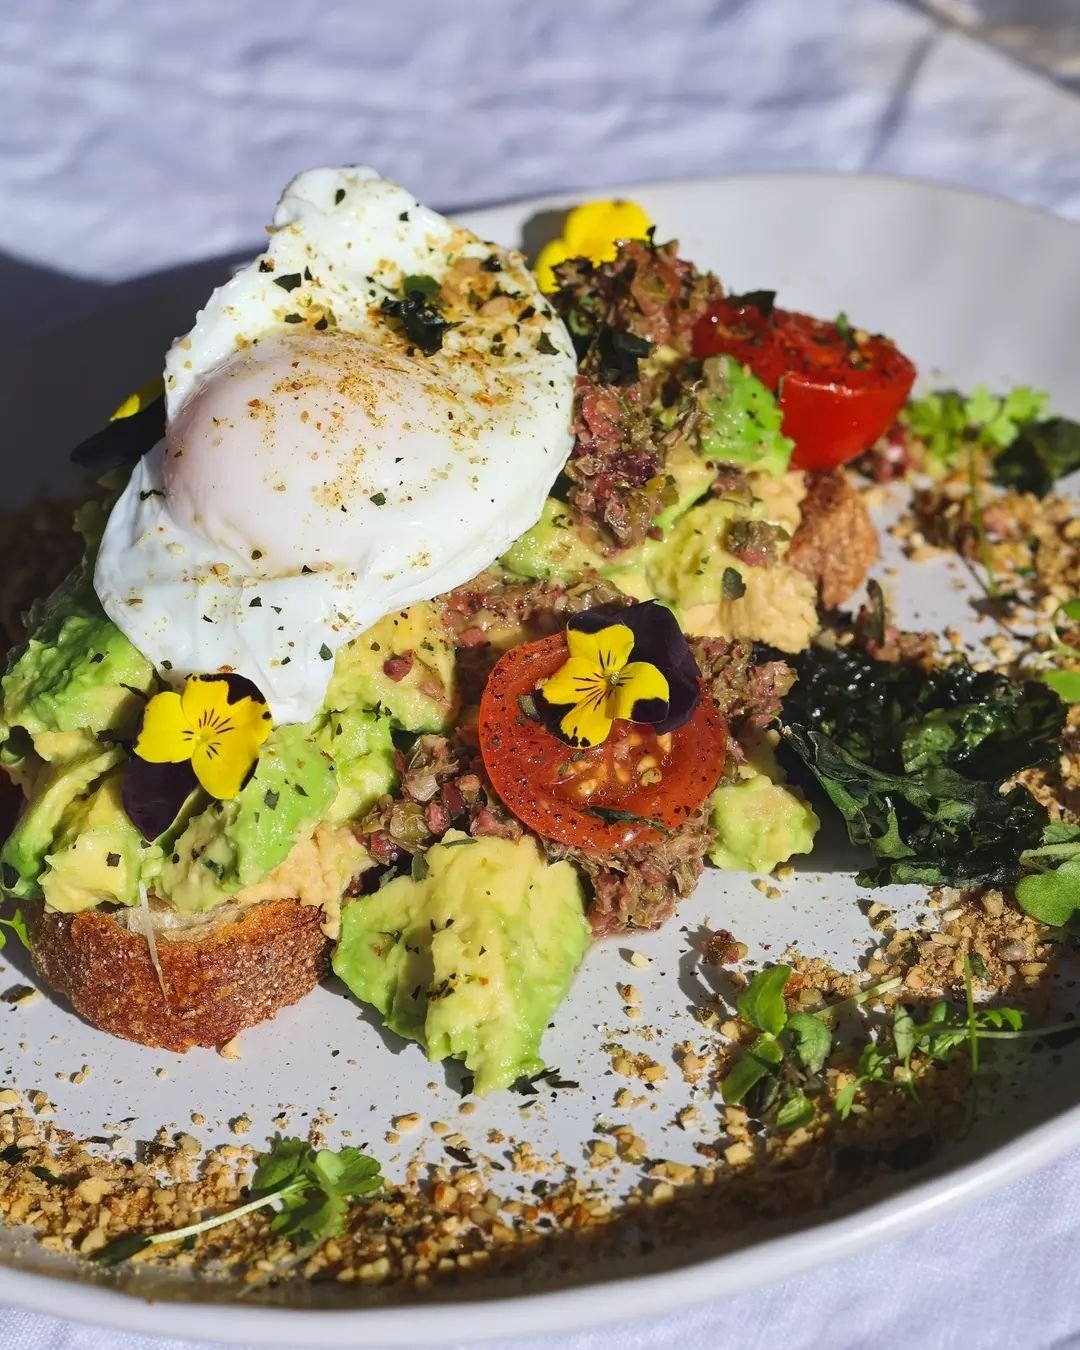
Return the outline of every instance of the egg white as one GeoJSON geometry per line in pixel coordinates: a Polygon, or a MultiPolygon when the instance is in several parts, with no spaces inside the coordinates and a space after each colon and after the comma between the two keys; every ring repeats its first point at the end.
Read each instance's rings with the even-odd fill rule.
{"type": "Polygon", "coordinates": [[[521,256],[479,240],[366,168],[310,170],[291,182],[278,205],[266,251],[213,293],[190,333],[175,342],[166,359],[167,438],[140,462],[110,517],[96,563],[95,586],[108,615],[168,679],[228,668],[247,675],[264,691],[276,722],[306,721],[319,709],[332,671],[333,654],[385,614],[463,583],[487,566],[536,520],[571,447],[570,420],[576,365],[569,336],[540,293],[521,256]],[[382,302],[399,300],[405,276],[430,277],[444,286],[443,304],[451,323],[438,350],[426,356],[382,302]]]}

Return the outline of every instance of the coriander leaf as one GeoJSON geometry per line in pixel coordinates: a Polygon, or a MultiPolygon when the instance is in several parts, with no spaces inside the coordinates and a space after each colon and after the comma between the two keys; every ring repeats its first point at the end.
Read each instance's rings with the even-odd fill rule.
{"type": "Polygon", "coordinates": [[[303,1176],[306,1164],[313,1153],[310,1145],[297,1137],[287,1137],[276,1141],[270,1150],[261,1156],[251,1181],[250,1188],[253,1195],[260,1196],[277,1190],[303,1176]]]}
{"type": "Polygon", "coordinates": [[[807,1124],[814,1118],[815,1110],[812,1102],[802,1092],[796,1092],[784,1102],[776,1112],[775,1123],[777,1128],[785,1132],[792,1131],[807,1124]]]}
{"type": "Polygon", "coordinates": [[[820,1073],[828,1057],[832,1039],[829,1029],[821,1018],[809,1013],[797,1012],[788,1017],[785,1030],[792,1035],[794,1052],[799,1060],[810,1073],[820,1073]]]}
{"type": "Polygon", "coordinates": [[[1051,688],[1068,704],[1080,702],[1080,671],[1056,670],[1047,670],[1037,674],[1036,678],[1051,688]]]}
{"type": "Polygon", "coordinates": [[[1080,424],[1064,417],[1056,417],[1029,424],[996,459],[994,468],[995,478],[1000,485],[1022,491],[1031,492],[1040,497],[1048,494],[1056,480],[1080,467],[1080,424]]]}
{"type": "Polygon", "coordinates": [[[28,928],[23,912],[20,908],[16,908],[8,918],[0,918],[0,950],[5,944],[5,934],[2,929],[8,929],[12,931],[26,950],[30,951],[30,942],[28,928]]]}
{"type": "Polygon", "coordinates": [[[1070,923],[1080,909],[1080,855],[1074,860],[1066,861],[1054,870],[1033,874],[1021,878],[1016,887],[1016,897],[1021,909],[1039,921],[1054,927],[1063,927],[1070,923]]]}
{"type": "Polygon", "coordinates": [[[792,973],[791,966],[780,964],[757,973],[736,1001],[740,1017],[750,1025],[773,1036],[779,1035],[788,1020],[783,991],[792,973]]]}
{"type": "Polygon", "coordinates": [[[739,1105],[755,1085],[768,1076],[775,1073],[783,1058],[782,1046],[770,1035],[766,1034],[758,1038],[741,1056],[720,1084],[721,1095],[724,1102],[729,1105],[739,1105]]]}

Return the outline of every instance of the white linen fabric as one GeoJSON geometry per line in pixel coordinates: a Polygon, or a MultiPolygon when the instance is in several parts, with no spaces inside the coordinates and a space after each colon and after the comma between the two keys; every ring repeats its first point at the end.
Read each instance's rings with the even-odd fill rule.
{"type": "MultiPolygon", "coordinates": [[[[828,168],[912,174],[988,190],[1080,219],[1080,100],[1027,69],[893,0],[471,0],[467,3],[304,0],[273,6],[262,0],[185,0],[181,5],[122,0],[6,0],[0,39],[0,289],[5,310],[0,346],[108,302],[111,285],[161,268],[251,247],[286,178],[309,164],[367,161],[444,210],[539,193],[740,170],[828,168]]],[[[1080,1346],[1080,1299],[1071,1256],[1080,1240],[1079,1153],[919,1234],[774,1286],[658,1321],[559,1338],[562,1350],[627,1350],[645,1347],[711,1348],[916,1346],[920,1349],[1080,1346]]],[[[130,1336],[0,1307],[0,1350],[192,1350],[193,1342],[130,1336]]]]}

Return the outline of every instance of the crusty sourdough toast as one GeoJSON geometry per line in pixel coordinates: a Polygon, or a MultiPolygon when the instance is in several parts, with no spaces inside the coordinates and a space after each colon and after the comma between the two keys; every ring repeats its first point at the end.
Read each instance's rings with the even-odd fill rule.
{"type": "Polygon", "coordinates": [[[195,1046],[218,1046],[305,996],[328,972],[330,943],[321,930],[322,910],[293,899],[276,899],[244,907],[229,905],[193,922],[178,923],[176,914],[163,908],[152,911],[154,946],[136,926],[142,910],[90,910],[68,915],[45,910],[40,902],[24,902],[34,963],[41,977],[95,1027],[120,1037],[181,1053],[195,1046]]]}

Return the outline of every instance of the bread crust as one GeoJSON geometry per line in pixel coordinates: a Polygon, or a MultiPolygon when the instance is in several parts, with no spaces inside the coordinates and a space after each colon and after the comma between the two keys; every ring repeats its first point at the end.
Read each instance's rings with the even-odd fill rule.
{"type": "Polygon", "coordinates": [[[158,932],[156,942],[162,977],[159,983],[146,939],[100,909],[67,915],[45,910],[40,903],[26,905],[33,960],[39,975],[93,1025],[115,1036],[181,1053],[195,1046],[216,1047],[307,995],[328,972],[330,943],[321,930],[322,911],[293,899],[266,901],[214,922],[174,932],[158,932]]]}
{"type": "Polygon", "coordinates": [[[839,606],[861,585],[878,555],[877,533],[861,496],[841,469],[808,476],[807,494],[801,504],[802,519],[783,560],[818,584],[821,603],[827,610],[839,606]]]}

